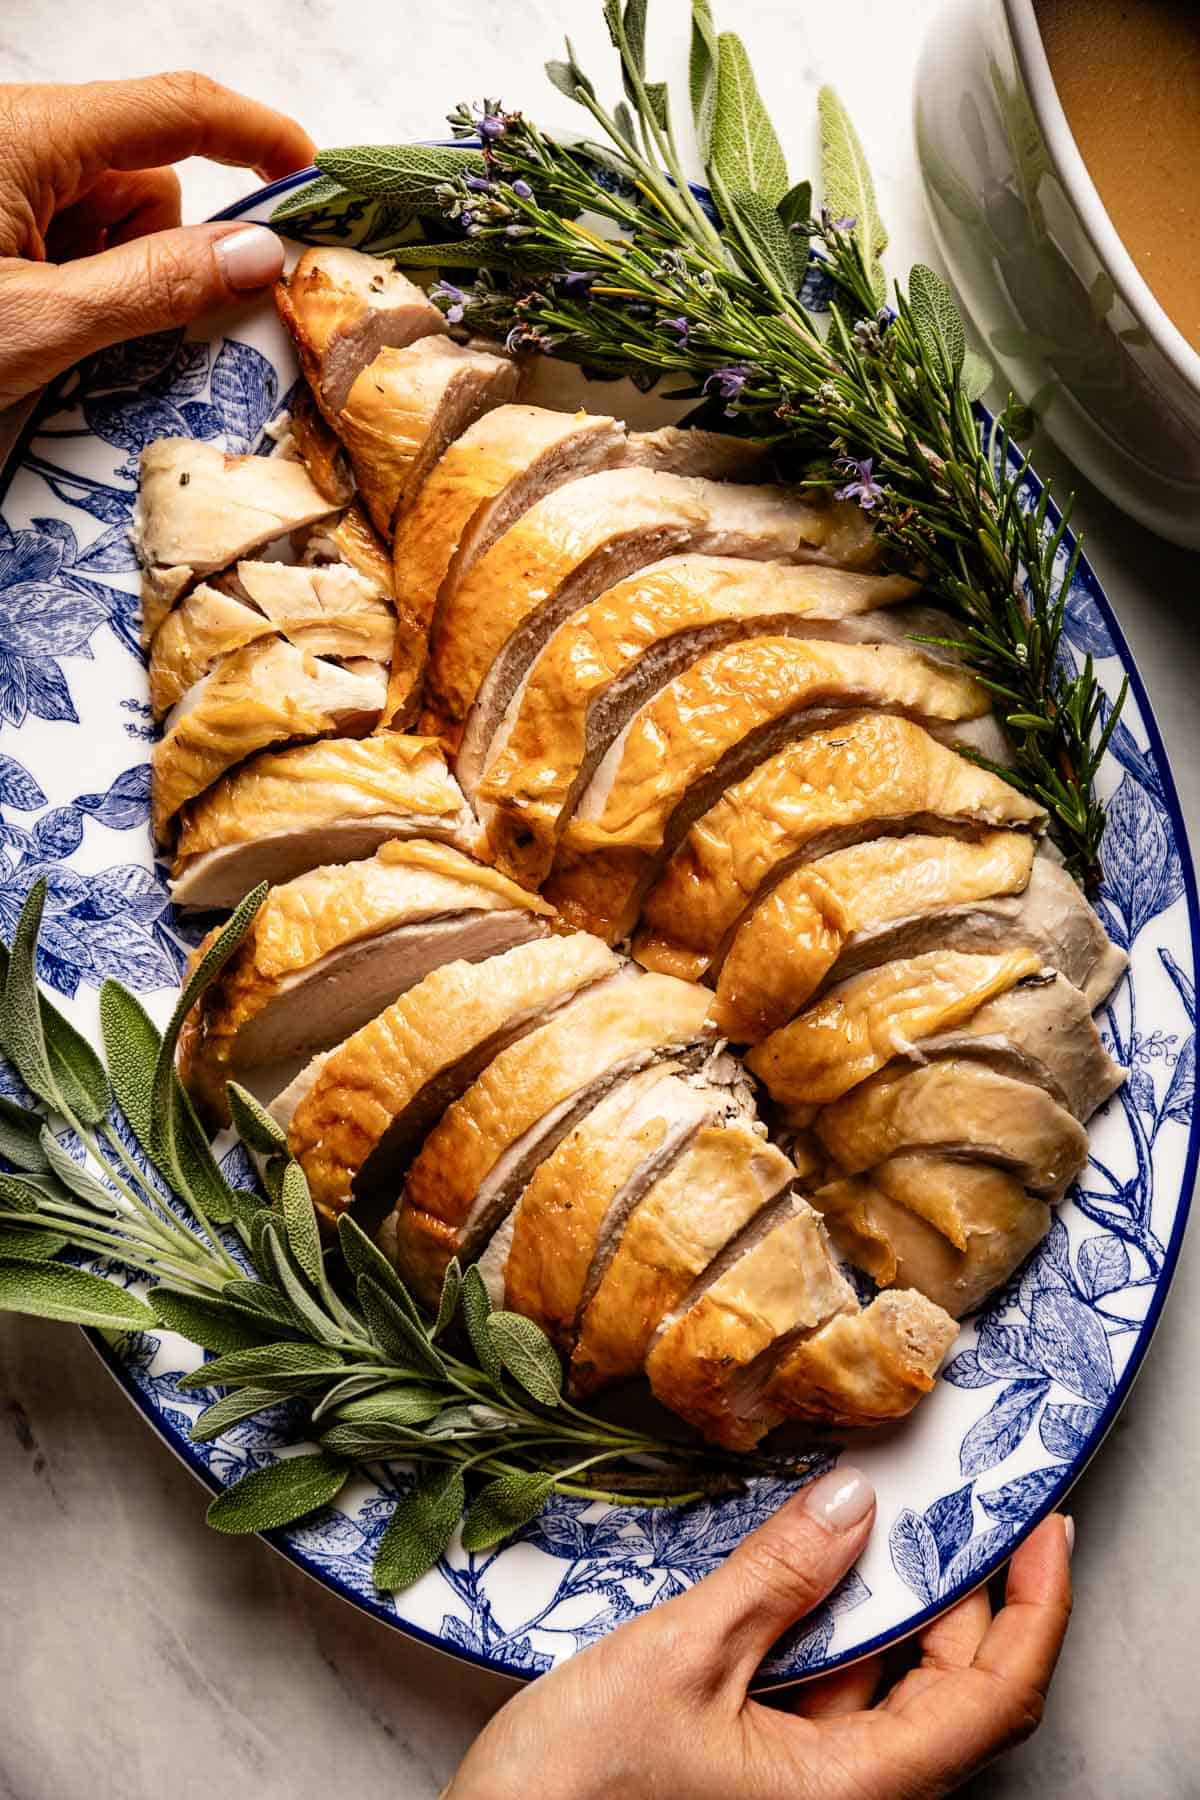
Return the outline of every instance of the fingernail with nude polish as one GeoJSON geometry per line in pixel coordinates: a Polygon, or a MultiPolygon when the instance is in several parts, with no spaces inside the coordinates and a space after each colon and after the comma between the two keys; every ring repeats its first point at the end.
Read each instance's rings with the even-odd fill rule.
{"type": "Polygon", "coordinates": [[[1076,1535],[1076,1530],[1074,1518],[1068,1515],[1063,1515],[1063,1526],[1068,1558],[1072,1557],[1075,1545],[1076,1535]]]}
{"type": "Polygon", "coordinates": [[[266,227],[255,225],[233,232],[217,240],[215,250],[227,283],[233,290],[248,290],[264,286],[278,277],[283,266],[283,246],[278,237],[266,227]]]}
{"type": "Polygon", "coordinates": [[[804,1490],[804,1504],[809,1516],[829,1532],[845,1532],[860,1523],[874,1504],[875,1492],[866,1475],[852,1466],[837,1467],[821,1477],[804,1490]]]}

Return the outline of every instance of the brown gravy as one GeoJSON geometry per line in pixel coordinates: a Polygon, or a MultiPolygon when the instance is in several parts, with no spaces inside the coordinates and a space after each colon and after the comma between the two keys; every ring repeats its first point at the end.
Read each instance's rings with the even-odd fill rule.
{"type": "Polygon", "coordinates": [[[1194,0],[1035,0],[1035,9],[1053,77],[1075,140],[1114,226],[1160,304],[1192,346],[1200,350],[1200,5],[1194,0]]]}

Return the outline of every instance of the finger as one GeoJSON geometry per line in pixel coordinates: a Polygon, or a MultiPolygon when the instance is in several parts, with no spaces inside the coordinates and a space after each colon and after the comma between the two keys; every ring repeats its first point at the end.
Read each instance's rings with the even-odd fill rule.
{"type": "Polygon", "coordinates": [[[954,1783],[1003,1749],[1029,1735],[1041,1720],[1046,1694],[1069,1621],[1071,1606],[1069,1522],[1057,1515],[1043,1522],[1014,1556],[1009,1571],[1005,1606],[987,1629],[970,1665],[941,1673],[931,1683],[889,1696],[888,1709],[912,1729],[914,1767],[954,1783]]]}
{"type": "Polygon", "coordinates": [[[38,104],[39,139],[30,152],[53,174],[58,205],[74,202],[102,169],[132,170],[156,167],[192,156],[254,169],[263,179],[274,179],[310,163],[315,149],[309,136],[292,118],[194,72],[173,72],[130,81],[89,83],[31,90],[38,104]]]}
{"type": "Polygon", "coordinates": [[[178,326],[266,286],[280,274],[283,257],[282,242],[264,226],[204,225],[163,232],[61,265],[22,263],[0,264],[0,364],[4,389],[10,400],[34,389],[84,356],[126,339],[178,326]]]}
{"type": "Polygon", "coordinates": [[[801,1490],[744,1540],[727,1562],[675,1603],[695,1641],[711,1653],[713,1668],[723,1682],[745,1688],[764,1655],[784,1631],[820,1603],[855,1562],[866,1541],[874,1518],[875,1496],[869,1481],[859,1470],[848,1468],[835,1469],[801,1490]]]}
{"type": "Polygon", "coordinates": [[[921,1660],[896,1685],[883,1702],[883,1707],[895,1710],[939,1680],[945,1673],[964,1668],[969,1668],[992,1621],[992,1609],[985,1584],[939,1616],[919,1637],[921,1660]]]}
{"type": "Polygon", "coordinates": [[[786,1708],[800,1716],[816,1720],[843,1716],[865,1710],[871,1706],[877,1692],[882,1672],[883,1661],[881,1656],[870,1656],[846,1668],[802,1685],[785,1698],[786,1708]]]}
{"type": "Polygon", "coordinates": [[[131,172],[106,171],[84,197],[55,216],[46,234],[46,251],[49,261],[62,261],[99,252],[103,248],[180,225],[182,190],[173,169],[164,168],[131,172]]]}

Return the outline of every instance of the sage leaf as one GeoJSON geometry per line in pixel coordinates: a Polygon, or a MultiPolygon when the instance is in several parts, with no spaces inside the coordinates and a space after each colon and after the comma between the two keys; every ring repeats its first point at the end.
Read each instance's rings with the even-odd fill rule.
{"type": "Polygon", "coordinates": [[[37,1187],[19,1177],[0,1173],[0,1215],[7,1213],[23,1214],[36,1211],[41,1197],[37,1187]]]}
{"type": "Polygon", "coordinates": [[[476,1439],[485,1434],[494,1435],[501,1432],[511,1434],[514,1423],[512,1415],[476,1402],[468,1402],[443,1408],[437,1417],[426,1427],[425,1436],[431,1440],[476,1439]]]}
{"type": "Polygon", "coordinates": [[[501,1363],[487,1328],[487,1323],[492,1311],[490,1297],[477,1267],[471,1266],[464,1275],[461,1297],[461,1312],[481,1369],[493,1381],[498,1380],[501,1373],[501,1363]]]}
{"type": "Polygon", "coordinates": [[[260,1155],[286,1154],[287,1142],[286,1132],[252,1094],[235,1081],[228,1081],[226,1088],[233,1125],[238,1135],[250,1150],[260,1155]]]}
{"type": "Polygon", "coordinates": [[[117,1214],[120,1209],[116,1196],[71,1156],[69,1152],[56,1138],[48,1125],[42,1125],[41,1144],[51,1172],[66,1190],[89,1205],[109,1215],[117,1214]]]}
{"type": "Polygon", "coordinates": [[[271,1391],[251,1387],[226,1394],[203,1410],[192,1425],[189,1434],[191,1441],[198,1443],[210,1442],[219,1437],[229,1428],[269,1408],[280,1404],[280,1395],[271,1391]]]}
{"type": "Polygon", "coordinates": [[[320,1442],[323,1448],[354,1461],[384,1460],[407,1456],[426,1447],[426,1435],[416,1426],[406,1427],[396,1423],[367,1422],[359,1424],[333,1424],[321,1433],[320,1442]]]}
{"type": "Polygon", "coordinates": [[[107,1117],[112,1101],[111,1090],[103,1063],[90,1043],[43,995],[40,1001],[43,1025],[55,1082],[74,1117],[85,1125],[96,1125],[107,1117]]]}
{"type": "Polygon", "coordinates": [[[48,1165],[39,1139],[43,1121],[40,1114],[26,1110],[4,1096],[0,1096],[0,1156],[19,1170],[32,1173],[44,1171],[48,1165]]]}
{"type": "Polygon", "coordinates": [[[786,295],[796,289],[796,270],[792,242],[774,207],[757,195],[744,191],[733,191],[723,188],[733,214],[729,221],[786,295]]]}
{"type": "Polygon", "coordinates": [[[117,981],[108,978],[101,988],[99,1000],[100,1024],[107,1065],[117,1103],[141,1147],[150,1158],[154,1155],[152,1095],[155,1069],[161,1045],[161,1035],[140,1002],[117,981]]]}
{"type": "Polygon", "coordinates": [[[226,1353],[260,1346],[271,1339],[269,1321],[263,1319],[261,1327],[257,1327],[234,1307],[225,1305],[219,1300],[205,1300],[170,1292],[160,1285],[151,1293],[150,1304],[158,1323],[204,1349],[226,1353]]]}
{"type": "Polygon", "coordinates": [[[10,1311],[81,1325],[116,1328],[123,1331],[152,1329],[156,1321],[151,1309],[138,1297],[105,1278],[68,1265],[53,1263],[25,1263],[0,1264],[0,1311],[10,1311]]]}
{"type": "Polygon", "coordinates": [[[529,1394],[546,1407],[556,1407],[561,1399],[563,1376],[560,1360],[549,1338],[534,1321],[512,1311],[497,1311],[489,1316],[486,1327],[490,1340],[501,1363],[529,1394]]]}
{"type": "Polygon", "coordinates": [[[919,263],[912,269],[909,279],[908,297],[914,329],[929,359],[949,384],[963,367],[966,348],[964,327],[949,287],[936,273],[919,263]]]}
{"type": "Polygon", "coordinates": [[[372,1572],[373,1581],[380,1591],[400,1591],[409,1587],[436,1566],[450,1542],[466,1501],[462,1472],[454,1465],[423,1472],[411,1490],[398,1502],[380,1540],[372,1572]]]}
{"type": "Polygon", "coordinates": [[[708,161],[731,191],[753,192],[773,207],[782,199],[789,186],[785,156],[758,91],[746,50],[735,33],[723,32],[717,39],[717,81],[708,161]]]}
{"type": "Polygon", "coordinates": [[[320,175],[286,197],[272,210],[269,223],[278,224],[304,216],[310,213],[336,207],[338,203],[350,197],[350,190],[328,175],[320,175]]]}
{"type": "Polygon", "coordinates": [[[965,352],[963,363],[960,372],[960,381],[963,391],[968,399],[973,402],[982,398],[993,378],[994,371],[992,365],[986,357],[968,347],[965,352]]]}
{"type": "Polygon", "coordinates": [[[288,1246],[297,1265],[314,1288],[320,1290],[324,1277],[323,1257],[318,1225],[306,1177],[298,1162],[290,1161],[284,1171],[279,1202],[288,1246]]]}
{"type": "Polygon", "coordinates": [[[408,1315],[415,1326],[424,1329],[420,1311],[397,1271],[382,1252],[349,1214],[343,1214],[338,1221],[339,1244],[344,1261],[355,1279],[369,1274],[408,1315]]]}
{"type": "Polygon", "coordinates": [[[264,1469],[254,1471],[220,1494],[210,1505],[205,1516],[209,1525],[224,1534],[241,1534],[272,1530],[288,1525],[332,1503],[350,1475],[349,1465],[343,1460],[320,1452],[287,1458],[264,1469]]]}
{"type": "Polygon", "coordinates": [[[360,1372],[351,1374],[328,1390],[312,1408],[311,1416],[314,1423],[347,1401],[375,1391],[383,1386],[396,1383],[393,1373],[382,1371],[376,1372],[360,1372]]]}
{"type": "Polygon", "coordinates": [[[178,1174],[184,1197],[200,1207],[209,1221],[218,1225],[231,1223],[239,1209],[234,1194],[221,1172],[207,1136],[181,1083],[176,1075],[173,1092],[178,1124],[175,1144],[178,1174]]]}
{"type": "Polygon", "coordinates": [[[448,1264],[444,1277],[436,1319],[430,1335],[435,1339],[448,1327],[457,1312],[462,1288],[462,1272],[457,1256],[448,1264]]]}
{"type": "Polygon", "coordinates": [[[463,239],[450,242],[416,242],[400,244],[395,251],[397,263],[407,267],[432,268],[468,268],[482,265],[534,269],[552,266],[554,258],[551,252],[523,247],[519,243],[498,238],[488,238],[479,240],[463,239]]]}
{"type": "Polygon", "coordinates": [[[595,88],[578,64],[571,41],[567,37],[565,44],[567,55],[565,61],[549,61],[544,66],[547,77],[555,88],[569,99],[578,100],[580,90],[589,97],[595,100],[595,88]]]}
{"type": "Polygon", "coordinates": [[[776,208],[778,217],[786,232],[790,243],[792,269],[797,290],[802,286],[808,268],[810,239],[808,224],[811,219],[812,205],[811,183],[806,180],[797,183],[787,192],[776,208]]]}
{"type": "Polygon", "coordinates": [[[345,1366],[342,1358],[330,1348],[308,1343],[280,1341],[225,1354],[180,1378],[178,1385],[181,1389],[214,1386],[244,1387],[255,1385],[279,1394],[304,1393],[322,1385],[327,1378],[340,1372],[345,1366]]]}
{"type": "Polygon", "coordinates": [[[510,1536],[536,1516],[554,1486],[554,1476],[543,1473],[504,1475],[486,1485],[471,1505],[463,1521],[462,1530],[462,1547],[469,1552],[483,1551],[510,1536]]]}
{"type": "Polygon", "coordinates": [[[712,134],[712,122],[716,91],[718,40],[709,0],[692,0],[692,23],[689,56],[689,92],[695,131],[702,162],[709,162],[712,134]]]}
{"type": "Polygon", "coordinates": [[[886,295],[886,282],[879,260],[889,240],[879,214],[874,187],[859,138],[842,102],[830,86],[821,88],[817,101],[821,132],[823,203],[832,220],[854,219],[853,231],[880,303],[886,295]]]}
{"type": "Polygon", "coordinates": [[[385,199],[409,211],[437,217],[443,212],[437,189],[471,175],[482,175],[485,170],[483,155],[473,150],[415,145],[357,145],[322,151],[315,157],[317,169],[356,194],[385,199]]]}
{"type": "Polygon", "coordinates": [[[231,1280],[223,1286],[221,1296],[225,1302],[237,1308],[240,1312],[293,1332],[300,1329],[296,1315],[284,1296],[269,1281],[231,1280]]]}
{"type": "Polygon", "coordinates": [[[62,1109],[65,1104],[54,1079],[44,1032],[36,972],[37,941],[46,893],[46,882],[43,876],[31,887],[19,917],[8,958],[0,1010],[0,1037],[6,1054],[30,1090],[46,1104],[62,1109]]]}
{"type": "Polygon", "coordinates": [[[357,1294],[367,1325],[378,1347],[402,1366],[420,1366],[439,1374],[445,1374],[445,1364],[430,1342],[423,1326],[414,1322],[409,1315],[371,1275],[361,1275],[357,1283],[357,1294]]]}
{"type": "Polygon", "coordinates": [[[264,1249],[273,1277],[299,1321],[305,1336],[315,1339],[319,1343],[335,1346],[343,1343],[343,1333],[305,1286],[292,1262],[287,1247],[275,1229],[264,1236],[264,1249]]]}
{"type": "Polygon", "coordinates": [[[445,1408],[445,1393],[440,1390],[414,1383],[403,1385],[389,1385],[382,1390],[340,1404],[333,1422],[337,1424],[379,1423],[409,1426],[422,1424],[438,1415],[445,1408]]]}
{"type": "Polygon", "coordinates": [[[43,1262],[52,1260],[68,1243],[68,1239],[53,1232],[35,1227],[25,1229],[3,1226],[0,1230],[0,1261],[43,1262]]]}

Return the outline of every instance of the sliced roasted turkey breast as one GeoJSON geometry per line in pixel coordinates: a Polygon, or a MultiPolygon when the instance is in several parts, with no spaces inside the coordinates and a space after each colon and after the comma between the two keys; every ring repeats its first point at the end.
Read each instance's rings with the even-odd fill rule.
{"type": "Polygon", "coordinates": [[[538,1168],[508,1219],[496,1232],[478,1266],[494,1286],[495,1304],[508,1306],[536,1320],[565,1351],[572,1349],[578,1313],[587,1296],[592,1271],[634,1206],[657,1178],[677,1159],[722,1096],[680,1077],[679,1065],[670,1061],[628,1078],[585,1115],[538,1168]]]}
{"type": "Polygon", "coordinates": [[[259,881],[284,882],[324,863],[343,863],[371,854],[392,837],[454,838],[469,847],[474,841],[473,822],[439,746],[426,739],[387,733],[362,740],[340,738],[258,755],[228,774],[184,809],[172,872],[172,895],[177,905],[199,908],[232,907],[259,881]]]}
{"type": "Polygon", "coordinates": [[[577,934],[520,945],[483,965],[452,963],[436,970],[325,1057],[290,1119],[288,1149],[303,1164],[315,1202],[326,1219],[358,1201],[372,1229],[397,1200],[409,1162],[444,1111],[503,1049],[543,1023],[557,1006],[619,968],[618,959],[596,939],[577,934]]]}
{"type": "Polygon", "coordinates": [[[864,713],[818,729],[774,755],[733,786],[692,827],[645,900],[636,954],[648,966],[696,978],[718,959],[747,908],[798,865],[855,842],[911,831],[971,833],[1001,826],[1040,828],[1046,818],[1042,809],[998,777],[967,762],[912,721],[882,713],[864,713]]]}
{"type": "Polygon", "coordinates": [[[403,347],[424,336],[446,333],[446,319],[421,290],[387,261],[339,246],[319,246],[305,250],[291,274],[278,283],[274,294],[279,315],[295,342],[303,370],[326,416],[335,424],[357,374],[386,347],[403,347]]]}
{"type": "Polygon", "coordinates": [[[634,924],[642,894],[697,820],[755,765],[778,754],[780,745],[821,732],[831,712],[867,705],[947,723],[977,715],[989,702],[979,683],[961,671],[937,668],[912,648],[762,638],[713,651],[678,676],[646,704],[605,753],[563,834],[548,888],[571,921],[606,936],[622,937],[634,924]]]}
{"type": "Polygon", "coordinates": [[[1061,974],[1048,981],[1025,984],[989,1002],[958,1028],[946,1027],[920,1045],[920,1052],[930,1056],[952,1056],[983,1061],[1005,1073],[1014,1073],[1043,1087],[1082,1123],[1109,1098],[1125,1080],[1126,1071],[1109,1056],[1094,1022],[1087,997],[1061,974]]]}
{"type": "Polygon", "coordinates": [[[178,809],[216,782],[229,768],[271,744],[331,735],[362,736],[378,721],[387,683],[377,664],[360,664],[354,671],[309,655],[277,637],[235,651],[189,691],[168,719],[166,732],[152,753],[152,824],[158,842],[166,842],[178,809]]]}
{"type": "Polygon", "coordinates": [[[147,446],[141,455],[139,491],[131,533],[142,569],[142,638],[147,646],[172,606],[196,582],[271,541],[325,517],[335,510],[301,463],[279,457],[227,456],[209,441],[165,437],[147,446]]]}
{"type": "Polygon", "coordinates": [[[426,840],[392,840],[372,856],[351,864],[320,867],[272,890],[233,957],[184,1023],[178,1060],[182,1078],[207,1123],[228,1124],[225,1082],[302,1058],[340,1042],[440,964],[453,961],[475,962],[546,933],[550,908],[489,867],[475,862],[449,845],[426,840]]]}
{"type": "Polygon", "coordinates": [[[633,1209],[581,1317],[571,1367],[572,1389],[582,1395],[640,1372],[656,1330],[728,1242],[797,1176],[793,1163],[745,1122],[708,1124],[698,1131],[684,1152],[633,1209]]]}
{"type": "Polygon", "coordinates": [[[899,838],[872,839],[834,852],[795,870],[753,907],[736,930],[720,966],[714,1014],[721,1030],[736,1041],[755,1041],[788,1022],[826,982],[844,977],[877,960],[876,946],[909,945],[908,930],[928,917],[939,921],[980,900],[1021,891],[1028,882],[1036,851],[1032,837],[1018,831],[993,831],[976,840],[916,834],[899,838]]]}
{"type": "Polygon", "coordinates": [[[879,1294],[862,1312],[838,1314],[817,1332],[801,1334],[784,1350],[770,1376],[759,1415],[760,1430],[785,1419],[800,1419],[853,1427],[880,1425],[905,1416],[933,1387],[938,1368],[958,1333],[951,1314],[917,1291],[891,1290],[879,1294]]]}
{"type": "Polygon", "coordinates": [[[452,747],[462,746],[466,782],[472,786],[482,771],[491,740],[525,670],[558,624],[601,592],[647,564],[689,548],[766,560],[870,563],[877,552],[863,513],[842,503],[821,509],[780,488],[741,487],[636,468],[602,471],[549,493],[520,517],[475,564],[438,611],[426,677],[424,729],[441,734],[452,747]]]}
{"type": "Polygon", "coordinates": [[[550,639],[516,691],[493,738],[479,795],[493,853],[513,873],[535,885],[548,873],[557,836],[610,744],[656,691],[705,654],[735,639],[754,636],[838,637],[848,625],[881,634],[882,609],[912,593],[913,584],[900,577],[867,575],[820,565],[797,566],[693,554],[666,559],[617,584],[567,620],[550,639]]]}
{"type": "Polygon", "coordinates": [[[353,501],[356,484],[344,446],[318,408],[311,389],[302,385],[291,406],[290,426],[294,448],[318,488],[333,504],[344,507],[353,501]]]}
{"type": "Polygon", "coordinates": [[[334,518],[305,533],[302,561],[313,566],[346,564],[356,570],[380,595],[394,597],[391,557],[360,502],[356,500],[334,518]]]}
{"type": "Polygon", "coordinates": [[[1018,948],[990,955],[937,950],[887,963],[839,982],[793,1021],[768,1036],[745,1060],[792,1121],[806,1125],[810,1108],[836,1100],[900,1054],[919,1053],[922,1040],[963,1027],[982,1006],[1042,969],[1040,956],[1030,949],[1018,948]]]}
{"type": "Polygon", "coordinates": [[[903,1151],[931,1151],[943,1156],[994,1163],[1013,1172],[1030,1190],[1050,1198],[1058,1198],[1087,1162],[1088,1140],[1082,1125],[1044,1089],[982,1063],[948,1056],[914,1068],[893,1064],[818,1113],[813,1129],[844,1174],[861,1174],[903,1151]]]}
{"type": "Polygon", "coordinates": [[[202,583],[166,618],[155,637],[149,664],[150,694],[156,716],[161,717],[227,655],[260,638],[278,634],[311,655],[338,658],[360,658],[385,662],[391,653],[395,616],[392,603],[356,571],[343,563],[311,567],[274,562],[240,562],[232,591],[202,583]]]}
{"type": "Polygon", "coordinates": [[[975,1308],[1015,1271],[1048,1230],[1051,1214],[1045,1202],[1027,1192],[1016,1177],[1000,1168],[915,1154],[897,1157],[864,1175],[840,1178],[815,1189],[808,1198],[824,1219],[836,1251],[884,1287],[914,1288],[958,1319],[975,1308]]]}
{"type": "Polygon", "coordinates": [[[770,453],[769,445],[761,440],[698,428],[667,425],[653,430],[629,432],[623,462],[627,465],[715,480],[748,481],[758,476],[770,453]]]}
{"type": "Polygon", "coordinates": [[[422,481],[450,442],[477,417],[513,398],[518,382],[517,366],[510,359],[457,344],[445,336],[426,336],[403,348],[384,348],[356,377],[334,422],[349,452],[365,505],[376,528],[389,540],[399,507],[419,490],[422,481]]]}
{"type": "Polygon", "coordinates": [[[396,1227],[396,1263],[416,1293],[435,1301],[450,1257],[472,1260],[529,1181],[538,1163],[555,1148],[580,1116],[617,1082],[673,1049],[704,1039],[709,996],[695,986],[666,977],[647,977],[628,964],[619,974],[573,999],[558,1015],[502,1052],[443,1116],[409,1170],[396,1227]]]}

